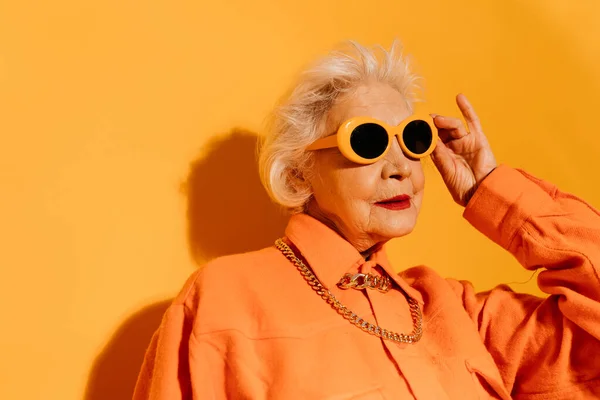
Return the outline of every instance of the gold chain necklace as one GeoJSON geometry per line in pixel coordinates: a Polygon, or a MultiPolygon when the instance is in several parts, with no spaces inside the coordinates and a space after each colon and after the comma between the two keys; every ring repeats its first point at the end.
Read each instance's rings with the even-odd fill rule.
{"type": "Polygon", "coordinates": [[[297,257],[292,248],[285,243],[282,239],[277,239],[275,245],[283,254],[287,258],[293,263],[313,290],[324,300],[329,304],[344,318],[357,327],[364,331],[377,337],[399,343],[416,343],[422,338],[422,314],[418,302],[406,294],[405,295],[409,304],[413,323],[413,332],[406,334],[389,331],[366,321],[357,315],[342,304],[337,299],[329,290],[324,287],[316,276],[309,267],[305,265],[303,261],[297,257]]]}

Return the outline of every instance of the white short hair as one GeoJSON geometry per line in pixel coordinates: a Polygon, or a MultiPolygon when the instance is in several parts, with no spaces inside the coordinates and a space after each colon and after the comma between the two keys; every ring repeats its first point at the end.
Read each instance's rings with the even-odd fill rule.
{"type": "Polygon", "coordinates": [[[261,181],[272,200],[293,213],[303,212],[312,194],[311,187],[303,177],[310,170],[311,152],[305,150],[309,145],[327,133],[324,129],[327,115],[337,99],[344,95],[350,94],[363,83],[375,81],[388,84],[403,96],[410,111],[416,98],[418,76],[411,71],[408,60],[402,54],[402,49],[399,41],[394,41],[389,50],[376,46],[369,48],[352,41],[347,41],[345,49],[335,50],[318,60],[302,73],[291,94],[274,109],[268,131],[262,142],[259,154],[259,169],[261,181]]]}

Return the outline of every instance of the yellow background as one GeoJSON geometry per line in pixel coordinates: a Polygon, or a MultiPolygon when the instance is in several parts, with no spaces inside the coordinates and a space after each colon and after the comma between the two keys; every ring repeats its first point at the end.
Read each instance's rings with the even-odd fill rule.
{"type": "MultiPolygon", "coordinates": [[[[456,115],[454,95],[463,90],[476,107],[499,160],[549,180],[599,206],[598,173],[598,108],[600,104],[600,4],[597,0],[467,1],[304,0],[202,1],[0,1],[0,267],[0,399],[128,399],[145,349],[166,305],[197,265],[212,257],[269,245],[281,232],[284,222],[261,191],[252,153],[265,116],[304,64],[346,38],[389,45],[394,37],[401,38],[424,78],[431,112],[456,115]]],[[[442,275],[472,280],[480,291],[502,282],[527,281],[532,275],[464,222],[430,162],[427,166],[428,190],[420,223],[414,234],[390,245],[391,255],[398,270],[422,263],[436,268],[442,275]]],[[[514,289],[536,293],[535,279],[514,289]]]]}

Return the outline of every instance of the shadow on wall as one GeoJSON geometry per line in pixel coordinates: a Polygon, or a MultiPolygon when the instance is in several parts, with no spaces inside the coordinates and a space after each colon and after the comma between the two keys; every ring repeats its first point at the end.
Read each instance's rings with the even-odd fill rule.
{"type": "Polygon", "coordinates": [[[146,349],[154,332],[160,323],[162,316],[169,306],[170,301],[163,301],[146,307],[136,313],[123,323],[113,335],[110,341],[96,359],[89,376],[84,400],[104,400],[108,399],[115,400],[131,400],[137,376],[141,366],[146,349]]]}
{"type": "MultiPolygon", "coordinates": [[[[261,185],[257,171],[255,155],[258,135],[242,129],[234,129],[227,135],[218,137],[209,143],[204,156],[192,162],[186,182],[182,188],[188,199],[188,240],[191,254],[197,264],[202,264],[215,257],[254,250],[271,245],[283,233],[287,218],[270,200],[261,185]]],[[[130,400],[146,349],[171,300],[149,305],[136,313],[121,325],[94,363],[88,379],[85,400],[130,400]]]]}
{"type": "Polygon", "coordinates": [[[258,137],[253,133],[239,129],[233,129],[225,139],[218,138],[209,144],[207,151],[207,157],[198,159],[192,164],[185,189],[188,196],[188,236],[192,255],[197,263],[201,264],[207,260],[224,255],[251,251],[272,245],[277,237],[282,235],[287,219],[270,200],[260,182],[257,170],[257,163],[255,155],[258,137]]]}

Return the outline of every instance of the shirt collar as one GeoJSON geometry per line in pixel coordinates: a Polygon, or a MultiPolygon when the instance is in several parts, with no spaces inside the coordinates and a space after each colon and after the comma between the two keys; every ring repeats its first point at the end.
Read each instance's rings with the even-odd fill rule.
{"type": "Polygon", "coordinates": [[[394,280],[402,290],[412,298],[416,300],[419,304],[423,305],[424,301],[422,295],[418,290],[414,288],[405,280],[402,277],[392,266],[388,259],[386,249],[386,245],[385,245],[372,255],[372,259],[380,266],[386,271],[390,278],[394,280]]]}
{"type": "MultiPolygon", "coordinates": [[[[285,232],[286,236],[302,254],[317,277],[326,288],[332,290],[346,272],[354,269],[364,260],[361,254],[347,241],[336,232],[316,219],[306,214],[294,214],[290,219],[285,232]]],[[[381,266],[406,294],[423,304],[422,294],[409,285],[391,266],[385,250],[385,246],[381,246],[371,257],[377,264],[381,266]]]]}

